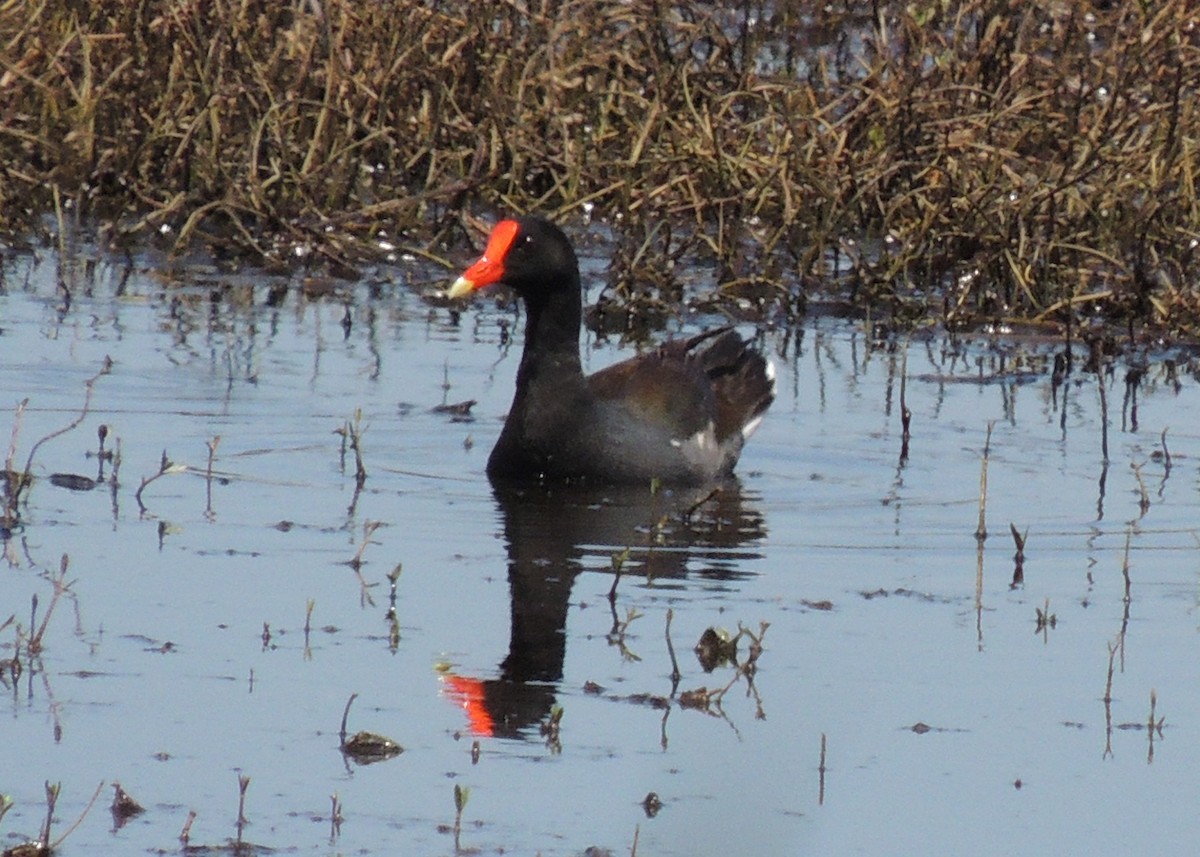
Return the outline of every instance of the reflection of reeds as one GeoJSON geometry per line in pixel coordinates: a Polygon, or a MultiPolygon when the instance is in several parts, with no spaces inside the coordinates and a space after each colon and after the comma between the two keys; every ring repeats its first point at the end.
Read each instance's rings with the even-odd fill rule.
{"type": "Polygon", "coordinates": [[[1116,318],[1158,321],[1197,329],[1196,248],[1200,201],[1196,191],[1200,8],[1188,0],[1145,4],[1016,4],[987,0],[817,5],[799,15],[794,4],[748,2],[734,10],[690,0],[668,4],[580,0],[523,7],[498,0],[211,4],[48,1],[1,11],[0,227],[26,232],[66,205],[107,222],[112,236],[170,233],[180,246],[201,237],[276,260],[355,258],[379,228],[444,239],[468,206],[560,212],[586,203],[612,219],[622,251],[611,279],[626,292],[670,286],[668,262],[692,253],[713,261],[726,290],[788,301],[795,298],[776,286],[831,282],[851,298],[959,323],[1011,314],[1053,320],[1100,307],[1116,318]]]}
{"type": "Polygon", "coordinates": [[[822,732],[821,736],[820,751],[820,756],[818,769],[819,777],[819,785],[818,804],[822,806],[824,802],[825,786],[825,779],[827,771],[826,760],[827,743],[826,738],[826,733],[822,732]]]}
{"type": "Polygon", "coordinates": [[[1015,550],[1013,557],[1014,569],[1010,588],[1014,589],[1024,584],[1024,574],[1025,546],[1028,534],[1028,529],[1023,533],[1018,531],[1015,523],[1010,522],[1010,532],[1014,540],[1015,550]]]}

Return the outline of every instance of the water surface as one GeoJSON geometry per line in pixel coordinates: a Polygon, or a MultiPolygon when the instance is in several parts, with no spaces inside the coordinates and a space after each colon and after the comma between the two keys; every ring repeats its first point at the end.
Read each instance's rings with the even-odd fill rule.
{"type": "MultiPolygon", "coordinates": [[[[244,841],[290,853],[453,854],[454,785],[469,789],[458,846],[484,853],[578,855],[590,847],[649,855],[836,853],[1181,853],[1190,849],[1200,710],[1197,362],[1190,352],[1145,349],[1101,376],[1083,372],[1083,350],[1061,386],[1051,379],[1059,342],[1016,336],[882,338],[861,322],[822,317],[761,332],[779,371],[779,398],[743,456],[737,483],[682,516],[700,497],[642,492],[494,494],[482,470],[508,404],[520,345],[518,316],[486,298],[457,314],[425,297],[436,273],[403,263],[356,283],[314,282],[82,255],[81,259],[8,256],[0,296],[0,399],[21,465],[35,442],[79,416],[86,383],[111,356],[79,427],[39,447],[21,523],[6,542],[0,614],[27,629],[34,594],[41,623],[64,554],[71,588],[55,607],[34,666],[6,685],[0,787],[15,803],[0,825],[4,848],[39,832],[46,780],[63,784],[54,830],[64,832],[100,782],[119,781],[148,811],[118,829],[106,811],[110,790],[62,846],[62,854],[171,852],[191,810],[191,845],[220,845],[236,835],[239,773],[249,777],[244,841]],[[726,664],[707,674],[691,650],[706,628],[762,630],[763,651],[751,677],[726,664]],[[405,747],[397,758],[362,766],[339,753],[339,720],[352,693],[349,729],[382,733],[405,747]],[[358,418],[367,479],[359,491],[341,430],[358,418]],[[975,540],[987,427],[987,540],[975,540]],[[57,487],[50,477],[66,473],[104,479],[92,492],[57,487]],[[1015,584],[1011,525],[1027,535],[1022,582],[1015,584]],[[680,704],[685,692],[729,687],[705,709],[680,704]],[[95,458],[101,424],[120,465],[95,458]],[[912,438],[902,457],[901,378],[912,438]],[[613,556],[629,548],[611,606],[613,556]],[[436,409],[474,398],[469,418],[436,409]],[[343,825],[331,831],[331,794],[340,799],[343,825]],[[387,575],[399,564],[393,624],[387,575]],[[140,488],[167,455],[170,473],[140,488]],[[643,803],[651,791],[663,802],[655,815],[643,803]],[[557,736],[542,728],[562,708],[557,736]]],[[[593,370],[630,354],[631,347],[588,336],[584,362],[593,370]]],[[[16,630],[0,632],[0,658],[12,658],[16,630]]],[[[693,317],[670,334],[719,321],[693,317]]]]}

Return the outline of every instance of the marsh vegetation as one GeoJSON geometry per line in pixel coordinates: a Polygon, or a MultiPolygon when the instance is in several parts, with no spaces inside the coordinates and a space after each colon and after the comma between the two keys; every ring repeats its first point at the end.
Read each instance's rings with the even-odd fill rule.
{"type": "Polygon", "coordinates": [[[760,0],[729,9],[707,2],[567,0],[352,3],[347,0],[189,3],[45,0],[1,9],[0,224],[10,241],[55,240],[72,221],[94,227],[114,247],[164,239],[175,252],[208,251],[281,267],[316,266],[340,273],[393,247],[436,257],[478,240],[476,214],[533,209],[563,217],[584,213],[607,229],[617,248],[608,273],[609,297],[621,303],[677,300],[680,263],[698,262],[711,272],[711,297],[746,297],[760,310],[800,313],[807,301],[832,299],[911,323],[938,322],[954,328],[1013,318],[1065,326],[1102,319],[1134,335],[1143,328],[1194,335],[1200,326],[1197,289],[1200,9],[1191,2],[1025,4],[1002,0],[806,4],[760,0]]]}

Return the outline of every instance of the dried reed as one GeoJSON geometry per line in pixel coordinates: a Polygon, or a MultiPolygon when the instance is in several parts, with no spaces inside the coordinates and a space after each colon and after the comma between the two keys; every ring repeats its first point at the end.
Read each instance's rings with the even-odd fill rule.
{"type": "Polygon", "coordinates": [[[719,294],[757,298],[761,306],[801,307],[804,292],[825,291],[903,318],[935,318],[954,326],[1007,317],[1068,324],[1095,317],[1200,333],[1197,248],[1200,243],[1200,6],[1189,0],[1128,4],[983,0],[809,4],[752,0],[730,10],[697,0],[527,0],[209,2],[41,0],[0,6],[0,231],[22,239],[63,228],[64,206],[117,242],[168,236],[176,248],[239,249],[268,264],[350,263],[379,252],[371,242],[382,230],[423,250],[464,241],[471,210],[539,210],[559,215],[585,206],[612,227],[618,249],[609,280],[616,301],[677,301],[672,263],[693,259],[712,265],[719,294]]]}

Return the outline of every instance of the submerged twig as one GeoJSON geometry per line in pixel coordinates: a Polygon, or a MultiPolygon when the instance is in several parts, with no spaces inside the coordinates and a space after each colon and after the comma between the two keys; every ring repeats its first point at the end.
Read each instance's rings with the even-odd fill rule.
{"type": "Polygon", "coordinates": [[[398,562],[387,576],[390,585],[389,596],[389,605],[385,615],[385,620],[388,624],[389,634],[389,649],[394,653],[399,645],[401,633],[397,607],[398,583],[402,570],[402,564],[398,562]]]}
{"type": "Polygon", "coordinates": [[[902,464],[907,461],[909,455],[910,429],[912,413],[907,404],[906,396],[907,380],[907,360],[908,342],[906,341],[903,348],[901,360],[899,400],[902,432],[900,458],[902,464]]]}
{"type": "Polygon", "coordinates": [[[237,842],[239,846],[242,844],[244,828],[248,826],[249,821],[245,813],[246,796],[251,779],[248,775],[238,773],[238,778],[239,798],[237,822],[236,823],[237,842]]]}
{"type": "Polygon", "coordinates": [[[212,497],[213,467],[216,451],[222,438],[219,434],[210,439],[207,443],[208,454],[206,472],[206,505],[205,516],[211,520],[215,517],[212,506],[212,497]]]}
{"type": "Polygon", "coordinates": [[[47,806],[47,812],[43,824],[41,832],[40,841],[48,846],[50,842],[50,833],[52,821],[58,798],[61,792],[61,782],[54,784],[47,781],[44,784],[47,806]]]}
{"type": "Polygon", "coordinates": [[[142,500],[142,493],[149,485],[163,476],[180,473],[187,472],[189,466],[173,463],[168,457],[164,448],[160,461],[159,471],[149,477],[143,477],[135,495],[135,500],[139,507],[140,514],[144,516],[148,509],[142,500]]]}
{"type": "Polygon", "coordinates": [[[1124,593],[1123,600],[1127,606],[1131,601],[1131,593],[1130,560],[1129,562],[1132,533],[1132,528],[1127,529],[1122,566],[1122,572],[1124,583],[1124,593]]]}
{"type": "Polygon", "coordinates": [[[678,683],[682,677],[674,649],[671,637],[671,625],[673,618],[673,608],[669,608],[666,615],[665,634],[666,644],[672,666],[672,671],[670,677],[674,688],[677,688],[678,683]]]}
{"type": "Polygon", "coordinates": [[[1044,608],[1035,608],[1036,614],[1036,622],[1035,633],[1039,633],[1043,635],[1043,641],[1048,642],[1048,630],[1056,628],[1057,622],[1057,615],[1050,612],[1050,600],[1048,596],[1044,601],[1044,608]]]}
{"type": "Polygon", "coordinates": [[[1028,529],[1023,533],[1019,533],[1014,523],[1010,522],[1010,531],[1015,544],[1014,563],[1014,571],[1010,588],[1015,588],[1024,583],[1024,574],[1025,546],[1028,533],[1028,529]]]}
{"type": "Polygon", "coordinates": [[[1140,464],[1131,461],[1130,466],[1135,476],[1139,493],[1139,507],[1140,513],[1139,517],[1144,517],[1150,508],[1151,504],[1148,491],[1143,478],[1140,464]]]}
{"type": "Polygon", "coordinates": [[[363,458],[361,439],[365,430],[362,423],[363,416],[361,408],[357,408],[352,420],[346,420],[340,428],[334,431],[342,437],[344,458],[344,451],[347,446],[353,452],[355,464],[355,479],[357,488],[361,489],[365,483],[367,474],[363,458]]]}
{"type": "Polygon", "coordinates": [[[305,620],[303,631],[304,631],[304,652],[305,660],[311,659],[310,639],[311,627],[311,620],[315,607],[315,599],[309,598],[306,603],[305,620]]]}
{"type": "MultiPolygon", "coordinates": [[[[100,782],[86,805],[74,822],[60,835],[52,841],[50,837],[51,827],[61,792],[61,782],[53,784],[46,780],[44,784],[47,806],[47,810],[40,833],[40,837],[36,842],[23,843],[3,852],[6,855],[37,857],[48,857],[77,829],[94,805],[105,785],[104,781],[100,782]]],[[[12,804],[0,795],[0,818],[12,804]]]]}
{"type": "Polygon", "coordinates": [[[697,500],[681,513],[681,519],[685,522],[690,521],[695,512],[713,498],[721,494],[722,488],[716,487],[707,492],[704,496],[697,500]]]}
{"type": "Polygon", "coordinates": [[[610,557],[610,561],[613,572],[613,580],[607,597],[611,608],[615,615],[615,605],[617,597],[617,588],[622,575],[625,563],[628,561],[631,551],[628,546],[621,551],[613,553],[610,557]]]}
{"type": "Polygon", "coordinates": [[[987,539],[986,518],[986,511],[988,476],[988,465],[990,453],[990,443],[995,421],[988,421],[985,443],[982,457],[981,466],[978,523],[975,538],[981,543],[987,539]]]}
{"type": "Polygon", "coordinates": [[[827,753],[827,746],[826,733],[822,732],[821,737],[819,763],[818,769],[819,775],[819,783],[818,804],[823,806],[825,789],[825,779],[827,771],[826,761],[827,753]]]}
{"type": "Polygon", "coordinates": [[[42,641],[56,606],[61,596],[70,589],[70,585],[66,581],[66,575],[69,565],[69,555],[63,554],[61,558],[59,572],[51,581],[53,588],[51,599],[41,623],[32,634],[28,642],[29,654],[35,656],[42,651],[42,641]]]}
{"type": "Polygon", "coordinates": [[[1108,431],[1108,407],[1106,387],[1102,368],[1098,367],[1096,374],[1099,394],[1101,414],[1101,442],[1102,460],[1105,465],[1109,464],[1108,431]]]}
{"type": "Polygon", "coordinates": [[[339,733],[340,737],[340,742],[343,746],[346,742],[346,736],[348,717],[349,712],[352,705],[357,698],[358,694],[354,692],[349,697],[345,705],[339,733]]]}
{"type": "Polygon", "coordinates": [[[189,811],[179,835],[178,838],[184,849],[188,848],[190,837],[190,831],[193,824],[197,817],[196,810],[189,810],[189,811]]]}
{"type": "Polygon", "coordinates": [[[1108,655],[1108,661],[1106,681],[1104,695],[1102,699],[1105,708],[1106,740],[1103,758],[1109,758],[1112,754],[1111,740],[1112,736],[1112,717],[1111,704],[1113,700],[1112,691],[1117,653],[1123,645],[1124,632],[1120,632],[1117,640],[1107,643],[1108,655]]]}
{"type": "Polygon", "coordinates": [[[453,790],[455,809],[455,818],[453,831],[454,835],[454,845],[456,853],[460,853],[462,849],[460,841],[461,831],[462,817],[469,800],[470,792],[469,788],[456,783],[453,790]]]}
{"type": "Polygon", "coordinates": [[[335,842],[340,834],[340,828],[343,821],[342,806],[339,795],[334,792],[331,796],[330,835],[330,840],[331,844],[335,842]]]}
{"type": "Polygon", "coordinates": [[[356,570],[360,570],[363,564],[363,557],[368,546],[372,544],[379,544],[372,540],[373,533],[383,525],[382,521],[369,520],[364,522],[363,527],[363,537],[359,544],[353,557],[347,563],[350,567],[356,570]]]}
{"type": "Polygon", "coordinates": [[[79,426],[88,415],[95,384],[99,378],[110,373],[113,365],[111,358],[106,356],[96,374],[84,382],[85,393],[82,407],[78,416],[65,426],[38,439],[30,449],[23,470],[18,473],[14,468],[17,443],[23,416],[29,401],[27,397],[19,403],[15,412],[9,447],[5,460],[3,493],[4,497],[3,511],[0,515],[0,528],[11,529],[19,523],[20,517],[18,512],[22,494],[32,483],[32,470],[35,457],[39,449],[46,443],[69,432],[79,426]]]}
{"type": "Polygon", "coordinates": [[[28,472],[18,473],[14,468],[15,454],[23,416],[29,401],[27,397],[18,403],[14,415],[9,448],[6,456],[3,476],[4,504],[3,516],[0,520],[0,525],[5,531],[13,528],[19,521],[18,510],[22,493],[30,478],[28,472]]]}
{"type": "Polygon", "coordinates": [[[56,850],[68,836],[76,830],[93,807],[103,788],[105,782],[101,781],[97,786],[92,796],[84,809],[76,819],[50,846],[51,851],[56,850]]]}
{"type": "Polygon", "coordinates": [[[110,373],[114,362],[107,356],[103,359],[101,369],[94,375],[84,382],[85,392],[84,403],[78,416],[69,424],[39,439],[31,448],[26,461],[25,470],[26,475],[31,472],[33,461],[37,451],[43,444],[76,428],[83,422],[90,410],[90,404],[95,383],[101,377],[110,373]]]}

